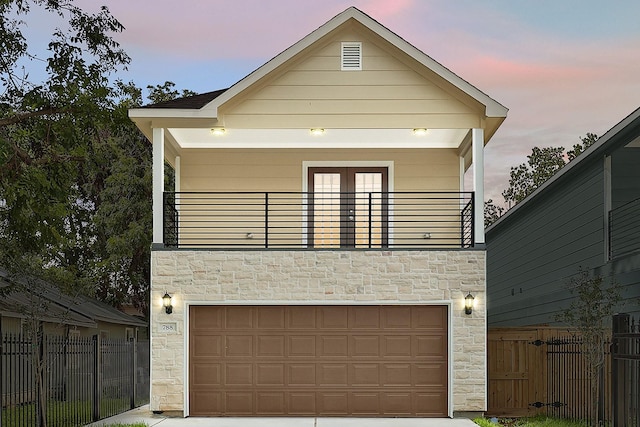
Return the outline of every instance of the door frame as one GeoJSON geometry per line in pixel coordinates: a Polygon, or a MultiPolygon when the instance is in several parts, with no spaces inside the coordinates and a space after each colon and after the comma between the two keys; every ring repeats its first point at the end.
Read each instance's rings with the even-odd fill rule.
{"type": "MultiPolygon", "coordinates": [[[[264,306],[294,305],[298,306],[313,305],[341,306],[350,305],[358,306],[405,305],[426,306],[430,305],[447,306],[447,375],[448,417],[453,418],[454,379],[453,375],[454,357],[453,351],[454,327],[453,317],[454,300],[412,301],[386,300],[359,301],[351,300],[347,301],[343,300],[237,300],[213,301],[194,299],[185,299],[184,304],[182,337],[183,347],[183,416],[188,418],[190,407],[189,390],[190,380],[189,376],[190,360],[189,348],[190,326],[190,305],[219,306],[245,305],[264,306]]],[[[485,398],[485,408],[487,403],[485,398]]]]}
{"type": "MultiPolygon", "coordinates": [[[[387,247],[391,247],[393,243],[393,198],[392,194],[395,190],[394,183],[394,161],[341,161],[302,161],[302,190],[303,195],[302,200],[302,230],[308,230],[309,226],[307,218],[309,218],[308,213],[309,200],[306,198],[309,191],[309,184],[308,180],[309,174],[309,168],[344,168],[351,167],[355,168],[366,167],[378,167],[387,169],[387,191],[390,193],[388,197],[387,224],[386,234],[387,232],[387,247]]],[[[302,246],[307,247],[309,243],[306,231],[302,237],[302,246]]]]}

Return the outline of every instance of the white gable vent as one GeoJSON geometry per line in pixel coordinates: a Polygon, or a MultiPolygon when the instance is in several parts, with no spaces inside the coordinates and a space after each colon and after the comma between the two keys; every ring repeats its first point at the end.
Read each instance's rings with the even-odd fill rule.
{"type": "Polygon", "coordinates": [[[358,42],[342,42],[341,61],[341,70],[362,70],[362,43],[358,42]]]}

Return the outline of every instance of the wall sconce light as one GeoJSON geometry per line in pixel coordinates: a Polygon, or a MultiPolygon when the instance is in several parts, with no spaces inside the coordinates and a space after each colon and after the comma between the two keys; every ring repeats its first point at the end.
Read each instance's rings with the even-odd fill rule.
{"type": "Polygon", "coordinates": [[[325,133],[325,129],[323,128],[311,128],[310,131],[311,135],[318,136],[322,135],[325,133]]]}
{"type": "Polygon", "coordinates": [[[254,234],[250,232],[246,233],[246,238],[248,239],[252,239],[254,238],[254,234]]]}
{"type": "Polygon", "coordinates": [[[166,314],[171,314],[172,312],[172,299],[170,295],[166,292],[165,291],[165,295],[162,298],[163,302],[163,306],[165,309],[166,314]]]}
{"type": "Polygon", "coordinates": [[[474,303],[474,297],[472,294],[468,293],[468,294],[465,298],[465,314],[468,315],[472,314],[474,303]]]}
{"type": "Polygon", "coordinates": [[[226,129],[222,127],[218,127],[214,128],[211,128],[210,130],[213,135],[217,136],[221,136],[225,134],[226,133],[226,129]]]}
{"type": "Polygon", "coordinates": [[[413,130],[413,134],[417,136],[425,136],[427,133],[427,129],[425,128],[414,128],[413,130]]]}

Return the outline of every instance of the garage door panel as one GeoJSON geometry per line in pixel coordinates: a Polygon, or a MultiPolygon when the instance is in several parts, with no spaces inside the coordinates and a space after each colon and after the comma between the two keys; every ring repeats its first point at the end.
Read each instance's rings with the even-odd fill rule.
{"type": "Polygon", "coordinates": [[[286,384],[285,375],[285,368],[284,363],[275,363],[271,364],[259,363],[256,366],[256,385],[274,385],[283,386],[286,384]]]}
{"type": "Polygon", "coordinates": [[[447,324],[447,312],[444,306],[439,310],[419,310],[415,312],[412,321],[412,329],[428,329],[438,331],[446,330],[447,324]]]}
{"type": "Polygon", "coordinates": [[[414,379],[414,384],[418,386],[433,386],[442,387],[446,385],[447,381],[447,368],[445,363],[434,363],[432,364],[414,364],[412,367],[412,376],[414,379]]]}
{"type": "Polygon", "coordinates": [[[320,415],[349,415],[348,404],[348,392],[330,392],[318,391],[318,410],[320,415]]]}
{"type": "Polygon", "coordinates": [[[304,386],[315,387],[317,383],[316,370],[316,363],[300,364],[296,363],[294,364],[288,364],[288,371],[289,385],[296,386],[304,386]]]}
{"type": "Polygon", "coordinates": [[[362,306],[358,307],[349,307],[349,327],[353,329],[373,329],[375,330],[380,329],[380,312],[379,307],[373,306],[372,307],[366,306],[362,306]]]}
{"type": "Polygon", "coordinates": [[[331,329],[344,330],[348,329],[348,312],[345,307],[339,306],[325,306],[317,308],[319,321],[318,324],[319,329],[331,329]]]}
{"type": "Polygon", "coordinates": [[[281,416],[285,415],[300,416],[448,416],[448,379],[447,308],[437,306],[191,306],[189,324],[189,411],[192,416],[281,416]]]}
{"type": "Polygon", "coordinates": [[[263,307],[259,310],[256,311],[257,325],[258,329],[277,329],[281,330],[285,328],[285,307],[278,307],[274,306],[272,307],[263,307]]]}
{"type": "Polygon", "coordinates": [[[258,391],[256,394],[257,415],[284,415],[286,412],[286,403],[285,392],[264,392],[258,391]]]}
{"type": "Polygon", "coordinates": [[[296,357],[311,357],[315,358],[317,353],[316,350],[316,336],[312,335],[300,336],[302,335],[297,335],[293,336],[288,336],[288,356],[293,358],[296,357]]]}
{"type": "Polygon", "coordinates": [[[205,413],[211,415],[223,415],[223,404],[222,406],[223,393],[218,391],[197,390],[190,393],[190,406],[192,414],[205,413]]]}
{"type": "Polygon", "coordinates": [[[252,329],[254,325],[253,322],[253,311],[250,307],[230,306],[225,311],[225,329],[252,329]]]}
{"type": "Polygon", "coordinates": [[[422,335],[413,337],[415,343],[414,348],[416,348],[415,357],[424,357],[442,359],[447,350],[446,345],[446,336],[442,335],[422,335]]]}
{"type": "Polygon", "coordinates": [[[381,403],[384,415],[405,416],[412,415],[412,393],[409,391],[396,391],[394,392],[382,392],[383,397],[381,403]]]}
{"type": "Polygon", "coordinates": [[[355,357],[373,357],[378,358],[380,355],[380,337],[376,335],[352,335],[350,338],[350,356],[355,357]]]}
{"type": "Polygon", "coordinates": [[[446,393],[440,392],[419,392],[414,394],[415,408],[419,408],[417,415],[425,417],[437,417],[442,416],[442,408],[447,406],[447,398],[446,393]]]}
{"type": "Polygon", "coordinates": [[[379,414],[380,410],[380,393],[368,391],[369,392],[354,392],[350,393],[349,397],[353,415],[366,416],[374,416],[379,414]]]}
{"type": "Polygon", "coordinates": [[[257,350],[256,357],[276,357],[283,358],[285,355],[285,335],[280,335],[272,336],[266,335],[268,336],[257,336],[257,350]]]}
{"type": "Polygon", "coordinates": [[[317,396],[315,391],[306,391],[300,392],[296,391],[288,392],[288,415],[314,415],[318,414],[316,403],[317,396]]]}
{"type": "Polygon", "coordinates": [[[254,400],[254,393],[247,391],[227,391],[225,394],[225,409],[224,413],[227,415],[251,415],[255,413],[254,400]]]}
{"type": "Polygon", "coordinates": [[[348,382],[348,365],[345,363],[341,364],[325,363],[318,363],[318,384],[322,386],[347,386],[348,382]]]}
{"type": "Polygon", "coordinates": [[[204,335],[196,335],[191,343],[191,355],[194,357],[219,357],[222,353],[222,337],[219,335],[202,334],[204,335]]]}
{"type": "Polygon", "coordinates": [[[229,363],[225,365],[225,377],[224,386],[248,386],[253,385],[253,364],[249,363],[229,363]]]}
{"type": "Polygon", "coordinates": [[[308,329],[315,330],[317,327],[317,311],[315,307],[299,306],[295,307],[288,307],[287,320],[287,326],[289,330],[300,329],[308,329]]]}
{"type": "Polygon", "coordinates": [[[385,335],[381,337],[382,343],[382,352],[381,356],[384,358],[408,358],[412,357],[412,335],[385,335]]]}
{"type": "Polygon", "coordinates": [[[380,386],[380,367],[378,363],[354,363],[349,365],[349,384],[357,387],[361,386],[376,387],[380,386]]]}
{"type": "Polygon", "coordinates": [[[349,340],[347,335],[321,335],[319,338],[319,350],[317,355],[320,357],[348,357],[348,342],[349,340]]]}
{"type": "Polygon", "coordinates": [[[193,370],[193,374],[191,378],[191,383],[195,386],[201,385],[216,386],[222,385],[222,367],[220,363],[202,363],[194,362],[193,370]]]}
{"type": "Polygon", "coordinates": [[[412,385],[412,373],[411,364],[407,363],[383,363],[381,369],[381,376],[384,386],[403,386],[407,387],[412,385]]]}
{"type": "Polygon", "coordinates": [[[253,357],[253,336],[249,335],[230,335],[226,337],[226,342],[225,355],[228,357],[253,357]]]}

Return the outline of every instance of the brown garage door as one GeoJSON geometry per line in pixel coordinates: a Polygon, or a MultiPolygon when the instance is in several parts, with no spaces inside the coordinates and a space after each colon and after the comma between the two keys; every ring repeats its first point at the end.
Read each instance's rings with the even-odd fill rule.
{"type": "Polygon", "coordinates": [[[447,307],[441,306],[190,306],[189,365],[189,393],[190,415],[267,416],[304,415],[337,416],[447,416],[447,307]]]}

